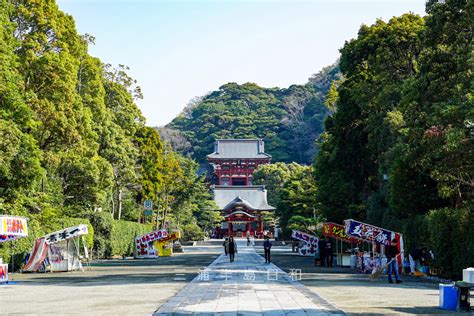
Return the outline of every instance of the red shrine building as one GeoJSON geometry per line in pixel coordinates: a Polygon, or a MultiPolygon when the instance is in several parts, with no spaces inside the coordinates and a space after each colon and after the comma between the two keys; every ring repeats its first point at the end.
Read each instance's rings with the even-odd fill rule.
{"type": "Polygon", "coordinates": [[[221,238],[225,236],[244,237],[248,235],[259,238],[263,238],[263,226],[262,211],[273,211],[275,208],[269,205],[267,201],[267,192],[264,186],[256,185],[252,185],[253,173],[259,165],[270,163],[271,155],[264,153],[264,144],[263,140],[257,139],[221,139],[215,141],[215,151],[206,157],[212,168],[212,177],[214,200],[225,219],[216,230],[216,237],[221,238]]]}

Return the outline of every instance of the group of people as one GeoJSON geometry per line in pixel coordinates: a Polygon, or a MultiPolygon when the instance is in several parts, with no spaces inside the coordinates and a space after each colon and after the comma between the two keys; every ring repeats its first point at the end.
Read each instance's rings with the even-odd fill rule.
{"type": "MultiPolygon", "coordinates": [[[[230,262],[234,262],[235,258],[235,254],[237,253],[237,244],[232,236],[228,237],[226,237],[223,243],[224,251],[226,256],[230,256],[229,257],[230,262]]],[[[264,236],[264,241],[263,245],[264,251],[265,263],[270,263],[270,252],[272,245],[272,244],[268,236],[264,236]]],[[[251,242],[249,236],[247,236],[247,246],[250,246],[251,242]]]]}
{"type": "MultiPolygon", "coordinates": [[[[387,258],[387,267],[388,282],[393,284],[392,274],[396,275],[395,276],[395,281],[397,284],[402,282],[398,270],[398,263],[397,259],[401,253],[400,252],[397,245],[397,240],[393,239],[389,245],[385,249],[385,254],[387,258]]],[[[315,266],[316,266],[319,255],[320,265],[323,266],[333,267],[333,245],[331,241],[327,239],[324,235],[318,242],[318,249],[319,251],[315,253],[315,266]]]]}
{"type": "Polygon", "coordinates": [[[322,266],[326,266],[331,267],[333,266],[333,245],[331,241],[326,238],[328,237],[323,236],[318,242],[318,252],[315,253],[315,267],[319,256],[320,265],[322,266]]]}

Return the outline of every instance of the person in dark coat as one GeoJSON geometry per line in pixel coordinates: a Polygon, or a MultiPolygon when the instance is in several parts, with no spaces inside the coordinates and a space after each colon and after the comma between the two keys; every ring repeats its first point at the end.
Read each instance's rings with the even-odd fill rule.
{"type": "Polygon", "coordinates": [[[320,262],[321,266],[323,266],[325,265],[326,251],[326,246],[327,248],[325,237],[322,237],[318,242],[318,246],[320,262]]]}
{"type": "Polygon", "coordinates": [[[228,237],[226,237],[223,243],[223,245],[226,257],[228,255],[228,251],[229,241],[228,237]]]}
{"type": "Polygon", "coordinates": [[[268,236],[265,236],[265,239],[263,245],[264,249],[265,263],[270,263],[270,252],[272,245],[272,244],[268,236]]]}
{"type": "Polygon", "coordinates": [[[395,275],[396,282],[397,284],[402,282],[399,276],[398,270],[398,266],[397,257],[399,253],[399,252],[396,239],[393,239],[390,245],[386,247],[385,253],[388,261],[389,262],[388,269],[388,281],[389,283],[393,283],[392,278],[392,273],[396,274],[395,275]]]}
{"type": "Polygon", "coordinates": [[[236,241],[235,243],[233,236],[229,237],[228,251],[230,260],[230,262],[232,262],[234,261],[235,253],[237,253],[237,246],[236,241]]]}
{"type": "Polygon", "coordinates": [[[333,245],[331,241],[330,240],[326,240],[326,249],[325,253],[326,259],[326,263],[328,267],[332,267],[333,265],[333,245]]]}

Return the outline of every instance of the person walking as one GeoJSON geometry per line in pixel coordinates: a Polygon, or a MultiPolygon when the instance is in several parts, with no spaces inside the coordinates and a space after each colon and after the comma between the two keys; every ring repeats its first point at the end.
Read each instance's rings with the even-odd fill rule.
{"type": "Polygon", "coordinates": [[[272,244],[268,236],[265,236],[265,239],[263,244],[264,250],[265,263],[270,263],[270,252],[272,245],[272,244]]]}
{"type": "Polygon", "coordinates": [[[247,247],[249,247],[251,243],[250,236],[249,232],[248,234],[247,232],[247,247]]]}
{"type": "Polygon", "coordinates": [[[323,266],[325,265],[326,257],[326,246],[327,248],[325,237],[321,237],[323,238],[319,239],[318,243],[319,257],[321,266],[323,266]]]}
{"type": "Polygon", "coordinates": [[[399,276],[397,259],[399,252],[396,239],[394,238],[389,246],[386,247],[386,254],[385,252],[388,262],[389,260],[388,271],[388,283],[393,283],[392,278],[392,273],[396,274],[395,275],[395,280],[397,284],[402,282],[399,276]]]}
{"type": "Polygon", "coordinates": [[[226,237],[223,243],[224,251],[226,256],[228,255],[229,241],[228,237],[226,237]]]}
{"type": "Polygon", "coordinates": [[[331,241],[330,240],[326,240],[326,249],[325,253],[326,259],[326,264],[328,267],[332,267],[333,265],[333,245],[331,241]]]}
{"type": "Polygon", "coordinates": [[[228,246],[228,252],[229,254],[230,262],[234,262],[235,254],[236,252],[237,254],[237,246],[236,241],[235,243],[233,236],[229,237],[228,246]]]}

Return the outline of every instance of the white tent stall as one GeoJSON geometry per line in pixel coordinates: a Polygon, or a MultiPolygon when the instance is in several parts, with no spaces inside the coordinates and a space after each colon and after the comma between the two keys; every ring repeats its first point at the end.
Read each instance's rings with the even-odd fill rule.
{"type": "Polygon", "coordinates": [[[80,259],[81,253],[79,237],[82,238],[83,249],[85,257],[88,258],[88,250],[83,236],[88,234],[88,226],[80,223],[80,225],[68,228],[49,234],[37,239],[34,246],[29,259],[23,270],[25,272],[49,271],[52,272],[82,270],[83,268],[80,259]]]}

